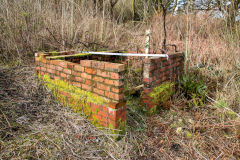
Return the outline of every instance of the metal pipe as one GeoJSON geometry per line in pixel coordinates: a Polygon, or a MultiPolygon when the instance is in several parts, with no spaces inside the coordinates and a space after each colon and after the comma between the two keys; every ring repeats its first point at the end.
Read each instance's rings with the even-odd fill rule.
{"type": "Polygon", "coordinates": [[[169,57],[167,54],[148,54],[132,53],[113,53],[97,52],[88,51],[84,51],[80,53],[88,53],[98,55],[103,55],[118,56],[132,56],[147,57],[145,56],[150,57],[163,57],[167,58],[168,61],[169,57]]]}

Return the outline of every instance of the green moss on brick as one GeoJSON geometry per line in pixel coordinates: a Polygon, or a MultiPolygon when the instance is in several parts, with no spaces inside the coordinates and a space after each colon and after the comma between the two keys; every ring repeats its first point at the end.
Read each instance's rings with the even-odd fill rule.
{"type": "Polygon", "coordinates": [[[68,55],[64,55],[56,56],[52,56],[46,57],[47,59],[52,60],[64,60],[66,58],[78,58],[92,55],[88,53],[76,53],[78,54],[68,55]]]}
{"type": "Polygon", "coordinates": [[[174,93],[174,83],[172,82],[166,82],[154,88],[152,92],[150,93],[149,94],[150,98],[151,97],[154,104],[160,104],[164,103],[169,100],[170,96],[174,93]]]}
{"type": "Polygon", "coordinates": [[[174,85],[176,85],[172,82],[166,82],[154,88],[153,91],[148,94],[148,95],[151,99],[152,104],[154,104],[154,105],[151,109],[147,109],[147,115],[151,115],[159,112],[159,106],[163,106],[169,104],[167,103],[172,95],[173,95],[174,91],[174,85]]]}
{"type": "Polygon", "coordinates": [[[97,104],[102,105],[108,104],[109,102],[109,101],[101,97],[93,95],[93,93],[86,91],[83,90],[75,86],[71,85],[64,81],[60,80],[52,80],[48,75],[44,75],[43,78],[44,81],[49,89],[54,90],[56,89],[60,91],[64,91],[67,92],[73,96],[78,97],[80,99],[85,100],[85,102],[97,104]]]}
{"type": "MultiPolygon", "coordinates": [[[[93,118],[92,114],[97,114],[98,111],[95,112],[97,113],[93,113],[90,105],[88,104],[92,103],[100,105],[106,105],[109,103],[108,100],[105,99],[101,97],[95,96],[90,92],[82,90],[79,88],[69,84],[67,82],[60,80],[52,80],[48,75],[44,75],[43,78],[44,83],[48,89],[50,89],[55,98],[60,102],[65,105],[68,106],[73,109],[74,112],[80,113],[84,113],[87,117],[92,119],[91,121],[96,127],[98,124],[98,120],[93,118]],[[66,93],[70,95],[68,96],[62,95],[61,92],[65,92],[66,93]]],[[[41,77],[40,74],[39,77],[41,77]]]]}

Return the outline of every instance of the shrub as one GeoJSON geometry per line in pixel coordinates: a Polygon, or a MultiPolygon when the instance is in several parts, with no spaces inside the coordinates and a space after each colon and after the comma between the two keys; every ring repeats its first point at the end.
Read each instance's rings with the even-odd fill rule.
{"type": "Polygon", "coordinates": [[[204,84],[202,80],[198,80],[198,79],[195,75],[190,73],[191,74],[183,75],[180,81],[180,87],[181,91],[188,100],[192,100],[190,102],[190,104],[194,104],[196,106],[202,106],[204,103],[206,99],[206,95],[208,94],[208,89],[206,85],[204,84]]]}

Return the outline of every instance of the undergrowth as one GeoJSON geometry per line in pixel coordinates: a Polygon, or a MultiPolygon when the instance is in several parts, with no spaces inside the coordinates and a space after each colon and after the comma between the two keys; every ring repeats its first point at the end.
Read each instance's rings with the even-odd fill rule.
{"type": "Polygon", "coordinates": [[[206,102],[206,98],[208,94],[208,88],[204,82],[194,74],[192,73],[187,73],[189,74],[185,74],[181,77],[179,86],[181,91],[188,100],[190,100],[189,105],[200,106],[204,106],[205,102],[206,102]]]}

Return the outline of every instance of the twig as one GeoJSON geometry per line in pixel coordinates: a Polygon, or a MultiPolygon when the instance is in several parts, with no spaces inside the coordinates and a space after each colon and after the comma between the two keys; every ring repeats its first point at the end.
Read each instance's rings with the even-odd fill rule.
{"type": "Polygon", "coordinates": [[[0,110],[8,124],[9,128],[13,128],[12,127],[6,116],[1,109],[0,110]]]}

